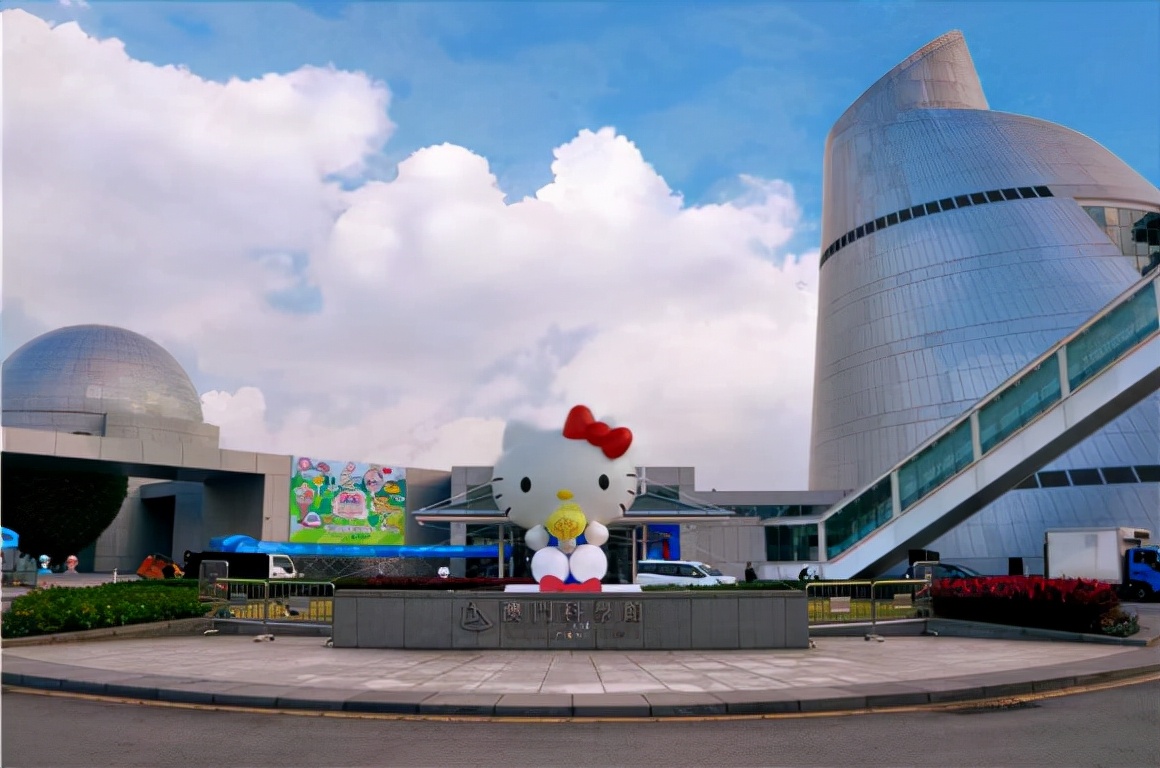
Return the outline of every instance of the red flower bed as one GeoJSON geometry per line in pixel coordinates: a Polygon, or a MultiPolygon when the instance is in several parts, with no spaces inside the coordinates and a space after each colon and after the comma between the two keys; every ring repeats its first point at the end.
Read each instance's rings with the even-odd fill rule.
{"type": "Polygon", "coordinates": [[[349,577],[336,580],[335,584],[336,588],[351,588],[405,590],[487,590],[502,591],[507,584],[535,584],[532,578],[456,577],[408,577],[376,576],[366,578],[358,577],[349,577]]]}
{"type": "Polygon", "coordinates": [[[1119,598],[1113,586],[1101,582],[1079,579],[1052,579],[1036,576],[1008,576],[940,580],[931,588],[935,615],[944,618],[1087,633],[1101,633],[1101,619],[1119,607],[1119,598]]]}

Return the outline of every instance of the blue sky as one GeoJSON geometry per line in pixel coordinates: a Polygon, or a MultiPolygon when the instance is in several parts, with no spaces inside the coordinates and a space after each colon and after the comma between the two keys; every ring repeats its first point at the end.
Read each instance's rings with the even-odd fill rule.
{"type": "Polygon", "coordinates": [[[46,18],[78,20],[89,33],[123,39],[131,57],[181,65],[206,78],[253,77],[314,64],[361,70],[388,83],[393,94],[390,113],[398,128],[372,173],[390,178],[397,162],[421,147],[450,141],[487,157],[509,199],[519,199],[550,180],[551,151],[583,129],[611,125],[635,142],[668,183],[693,203],[718,199],[736,192],[738,173],[792,182],[807,219],[794,247],[817,247],[822,147],[832,121],[867,87],[909,53],[953,27],[963,30],[993,109],[1032,115],[1074,128],[1108,147],[1155,184],[1160,184],[1160,101],[1154,97],[1160,65],[1160,4],[1152,2],[849,2],[743,3],[630,2],[612,3],[459,2],[455,3],[95,3],[86,8],[52,3],[15,3],[46,18]]]}
{"type": "Polygon", "coordinates": [[[4,341],[7,351],[54,327],[103,322],[147,334],[177,355],[201,394],[207,421],[222,427],[222,446],[436,468],[493,462],[508,419],[553,426],[577,402],[639,431],[651,465],[696,466],[703,488],[803,488],[807,474],[813,388],[823,148],[831,125],[862,92],[912,52],[951,29],[963,30],[992,108],[1050,120],[1088,134],[1160,185],[1160,4],[1153,2],[532,3],[120,3],[70,0],[21,5],[39,17],[81,26],[55,30],[24,13],[5,14],[5,180],[14,192],[5,201],[4,341]],[[358,166],[371,147],[366,169],[341,192],[325,176],[358,166]],[[98,40],[121,40],[128,56],[98,40]],[[225,89],[206,81],[245,80],[225,89]]]}

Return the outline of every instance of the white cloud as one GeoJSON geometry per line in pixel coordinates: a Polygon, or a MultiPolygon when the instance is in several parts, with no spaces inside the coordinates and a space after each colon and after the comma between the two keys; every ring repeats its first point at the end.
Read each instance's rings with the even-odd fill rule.
{"type": "Polygon", "coordinates": [[[701,487],[798,488],[805,487],[818,256],[776,258],[800,216],[789,186],[745,177],[745,195],[721,205],[688,206],[626,139],[610,128],[583,131],[554,152],[553,181],[525,200],[507,201],[485,159],[455,145],[429,145],[400,164],[397,179],[343,191],[330,176],[355,174],[391,135],[387,89],[362,74],[313,68],[225,84],[131,59],[116,40],[95,41],[74,24],[49,25],[21,11],[3,13],[7,64],[5,129],[8,194],[4,298],[46,328],[87,321],[124,325],[165,343],[198,349],[195,381],[226,382],[202,397],[207,420],[220,425],[225,446],[437,467],[491,462],[498,453],[503,421],[513,414],[555,424],[578,401],[633,428],[649,462],[696,465],[701,487]],[[284,310],[293,296],[310,297],[302,313],[284,310]]]}

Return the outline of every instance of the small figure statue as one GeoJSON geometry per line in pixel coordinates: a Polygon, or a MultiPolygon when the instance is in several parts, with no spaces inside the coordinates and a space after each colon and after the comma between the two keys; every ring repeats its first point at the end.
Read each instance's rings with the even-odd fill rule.
{"type": "Polygon", "coordinates": [[[74,555],[70,555],[66,560],[66,574],[79,575],[76,569],[79,563],[79,559],[74,555]]]}
{"type": "Polygon", "coordinates": [[[52,572],[50,568],[51,558],[47,555],[41,555],[38,559],[39,565],[38,574],[43,575],[51,574],[52,572]]]}

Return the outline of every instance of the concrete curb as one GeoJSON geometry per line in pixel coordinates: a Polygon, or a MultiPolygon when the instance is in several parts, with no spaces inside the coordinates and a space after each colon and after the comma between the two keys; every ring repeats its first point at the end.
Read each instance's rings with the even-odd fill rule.
{"type": "Polygon", "coordinates": [[[1160,643],[1160,636],[1148,638],[1139,637],[1143,632],[1138,633],[1137,636],[1120,637],[1005,625],[945,619],[929,619],[927,623],[927,631],[937,632],[939,636],[1015,640],[1044,640],[1087,643],[1136,647],[1146,647],[1160,643]]]}
{"type": "Polygon", "coordinates": [[[207,616],[186,619],[128,625],[90,630],[15,638],[5,638],[0,641],[0,647],[13,648],[75,642],[160,637],[199,634],[212,627],[212,619],[207,616]]]}
{"type": "Polygon", "coordinates": [[[810,637],[860,637],[872,632],[883,637],[931,634],[948,637],[1012,640],[1055,641],[1142,647],[1160,644],[1160,635],[1146,638],[1143,630],[1136,635],[1124,638],[1120,637],[947,619],[917,619],[895,620],[874,625],[869,622],[861,622],[841,624],[817,625],[810,627],[810,637]]]}
{"type": "Polygon", "coordinates": [[[1047,692],[1131,679],[1160,672],[1160,645],[1131,652],[1064,665],[936,679],[811,688],[803,687],[761,691],[732,691],[715,693],[521,694],[466,692],[351,690],[253,684],[92,669],[13,657],[5,659],[0,681],[6,686],[202,705],[316,711],[338,711],[403,715],[571,718],[654,718],[837,712],[879,708],[960,703],[1047,692]]]}

